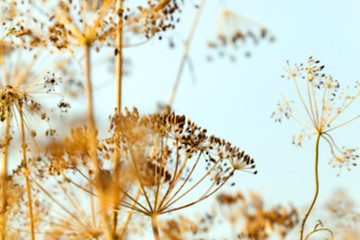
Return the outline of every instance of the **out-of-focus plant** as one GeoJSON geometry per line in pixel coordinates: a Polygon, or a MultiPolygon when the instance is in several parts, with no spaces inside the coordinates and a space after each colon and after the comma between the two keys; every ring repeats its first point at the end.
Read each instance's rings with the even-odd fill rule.
{"type": "MultiPolygon", "coordinates": [[[[1,0],[0,5],[1,12],[0,51],[0,64],[2,71],[0,78],[0,119],[2,123],[0,182],[1,191],[0,206],[0,239],[41,238],[48,239],[124,239],[130,236],[128,229],[133,213],[146,217],[151,223],[155,239],[160,239],[158,216],[189,207],[213,195],[239,170],[256,174],[254,159],[223,139],[207,135],[207,131],[189,120],[170,111],[160,114],[148,114],[141,117],[135,107],[132,113],[126,109],[122,113],[123,48],[137,46],[154,38],[161,39],[164,32],[174,29],[179,20],[179,14],[184,4],[181,0],[122,1],[98,0],[59,0],[13,1],[1,0]],[[114,113],[110,120],[110,130],[102,133],[95,121],[93,91],[93,52],[101,53],[103,48],[110,48],[114,55],[115,94],[114,113]],[[47,99],[42,101],[37,96],[54,95],[61,98],[56,106],[65,113],[71,105],[64,100],[68,92],[57,85],[72,86],[75,77],[83,79],[83,84],[76,83],[83,91],[69,94],[81,96],[86,100],[86,120],[66,134],[63,130],[58,136],[59,129],[50,127],[39,137],[35,114],[48,123],[53,111],[48,108],[47,99]],[[10,159],[15,166],[11,174],[8,169],[10,159]],[[20,141],[16,137],[15,126],[18,127],[20,141]],[[84,68],[76,68],[81,63],[84,68]]],[[[174,94],[189,52],[189,45],[205,1],[201,0],[186,42],[173,93],[174,94]]]]}
{"type": "Polygon", "coordinates": [[[269,238],[271,232],[278,234],[281,238],[285,238],[289,231],[293,229],[298,223],[298,213],[296,208],[290,206],[289,210],[285,205],[279,205],[266,210],[264,201],[260,195],[255,193],[250,193],[248,198],[245,194],[239,192],[236,194],[230,194],[222,193],[217,196],[218,205],[222,213],[232,227],[233,236],[236,236],[241,239],[251,239],[264,240],[269,238]],[[242,226],[240,232],[236,232],[238,228],[237,226],[242,226]]]}
{"type": "Polygon", "coordinates": [[[325,206],[325,216],[328,220],[336,231],[334,233],[336,239],[348,240],[352,240],[359,239],[360,235],[360,217],[359,206],[349,195],[345,190],[341,189],[336,189],[331,195],[325,206]]]}
{"type": "MultiPolygon", "coordinates": [[[[216,21],[215,28],[214,26],[215,31],[209,39],[207,44],[208,44],[209,49],[218,51],[218,55],[222,56],[226,55],[229,59],[233,61],[236,59],[235,55],[228,50],[229,47],[232,47],[233,49],[244,48],[247,41],[252,41],[254,44],[258,44],[261,40],[266,39],[272,42],[276,38],[271,34],[270,34],[268,29],[264,26],[247,16],[233,11],[225,7],[221,12],[216,21]]],[[[249,51],[246,51],[245,55],[249,57],[251,55],[249,51]]],[[[210,54],[207,59],[212,61],[213,57],[210,54]]]]}
{"type": "MultiPolygon", "coordinates": [[[[26,180],[26,185],[31,231],[32,238],[34,238],[34,231],[33,205],[31,189],[31,182],[29,179],[30,168],[27,153],[30,149],[30,145],[26,140],[26,132],[32,138],[36,138],[37,132],[31,126],[29,119],[31,115],[37,115],[42,121],[49,121],[49,115],[48,110],[39,101],[35,96],[52,94],[59,95],[54,92],[56,86],[61,82],[61,78],[58,77],[53,73],[41,71],[41,68],[34,68],[38,60],[38,55],[30,54],[33,59],[31,65],[21,61],[19,56],[25,56],[24,52],[20,52],[8,46],[0,45],[0,58],[2,63],[3,69],[0,81],[0,116],[3,127],[3,137],[1,145],[2,150],[1,177],[1,232],[4,233],[6,228],[7,196],[7,182],[8,175],[7,171],[9,158],[9,148],[11,140],[14,138],[12,129],[17,125],[20,138],[22,155],[22,160],[20,164],[23,168],[23,175],[26,180]],[[14,63],[14,54],[17,60],[14,63]]],[[[65,111],[71,106],[62,100],[64,99],[60,94],[60,100],[58,107],[65,111]]],[[[47,135],[53,135],[54,129],[47,129],[47,135]]]]}
{"type": "Polygon", "coordinates": [[[162,227],[164,234],[167,239],[179,239],[201,238],[201,237],[215,234],[216,238],[229,239],[234,239],[265,240],[276,234],[283,238],[297,225],[299,220],[297,211],[293,206],[288,207],[284,205],[280,205],[267,209],[261,195],[254,193],[244,194],[239,191],[233,194],[227,193],[221,193],[217,195],[215,204],[212,206],[211,211],[197,215],[194,219],[188,217],[182,216],[175,219],[170,219],[162,222],[162,227]],[[216,232],[223,227],[223,224],[230,224],[231,230],[226,235],[226,231],[221,231],[222,235],[216,232]]]}
{"type": "MultiPolygon", "coordinates": [[[[277,122],[281,122],[282,118],[284,117],[293,119],[305,129],[303,132],[293,137],[293,143],[301,147],[304,136],[316,136],[315,147],[315,192],[314,197],[302,221],[300,231],[300,240],[303,240],[304,228],[307,219],[317,199],[319,190],[318,164],[319,160],[319,145],[320,139],[324,139],[329,145],[331,153],[334,157],[330,160],[330,164],[341,169],[345,166],[349,171],[351,166],[356,166],[355,160],[360,156],[356,152],[358,148],[339,148],[331,134],[332,131],[345,125],[360,117],[360,115],[355,116],[349,120],[340,122],[338,120],[339,116],[357,99],[360,94],[358,83],[353,88],[347,88],[341,89],[339,82],[329,75],[323,74],[324,65],[320,65],[320,61],[314,60],[311,56],[306,64],[295,65],[292,67],[289,62],[286,70],[287,74],[282,77],[293,81],[300,103],[301,109],[292,101],[284,97],[282,101],[278,103],[278,107],[272,115],[277,122]],[[352,90],[356,93],[347,92],[352,90]]],[[[317,232],[317,226],[311,233],[317,232]]],[[[324,230],[330,231],[328,228],[324,230]]]]}

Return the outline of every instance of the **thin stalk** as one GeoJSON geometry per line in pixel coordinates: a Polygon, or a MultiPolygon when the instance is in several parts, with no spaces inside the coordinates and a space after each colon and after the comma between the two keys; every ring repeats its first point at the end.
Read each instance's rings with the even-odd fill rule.
{"type": "Polygon", "coordinates": [[[116,108],[118,112],[121,112],[121,95],[122,75],[123,61],[122,50],[123,46],[122,45],[123,25],[122,23],[123,21],[122,17],[123,15],[123,5],[122,0],[117,0],[116,4],[116,8],[118,16],[118,27],[116,33],[116,53],[117,53],[115,57],[116,59],[115,73],[116,83],[116,108]]]}
{"type": "Polygon", "coordinates": [[[319,148],[320,136],[321,138],[321,132],[318,132],[317,135],[315,147],[315,168],[314,166],[315,174],[315,193],[312,201],[302,221],[300,229],[300,235],[299,239],[302,240],[303,240],[304,227],[307,219],[317,199],[319,191],[319,186],[318,167],[319,148]]]}
{"type": "Polygon", "coordinates": [[[62,190],[64,194],[69,200],[74,208],[79,214],[79,215],[86,225],[91,226],[91,225],[85,213],[81,208],[79,204],[79,203],[75,197],[71,196],[71,194],[67,192],[67,190],[62,184],[59,180],[56,180],[57,183],[62,190]]]}
{"type": "Polygon", "coordinates": [[[185,45],[182,58],[181,61],[177,74],[173,88],[170,97],[168,105],[170,109],[171,105],[172,106],[175,96],[181,77],[185,64],[188,58],[189,53],[189,49],[191,41],[193,38],[194,33],[197,25],[199,21],[199,18],[204,6],[205,0],[201,0],[200,5],[199,3],[198,9],[194,18],[190,31],[186,40],[184,44],[185,45]]]}
{"type": "MultiPolygon", "coordinates": [[[[134,201],[132,205],[133,208],[130,208],[130,209],[122,226],[120,230],[119,237],[118,239],[121,240],[123,237],[127,228],[129,222],[130,222],[132,214],[133,214],[133,211],[136,204],[136,201],[134,201]]],[[[142,189],[138,188],[135,198],[135,200],[137,200],[141,192],[141,190],[142,189]]]]}
{"type": "Polygon", "coordinates": [[[92,231],[84,224],[82,222],[76,215],[71,212],[63,205],[57,200],[55,199],[53,194],[51,194],[42,187],[40,183],[38,183],[35,179],[30,176],[32,180],[40,189],[46,195],[58,206],[70,216],[71,216],[74,221],[78,223],[78,225],[77,226],[81,228],[81,229],[85,231],[90,235],[92,234],[92,231]]]}
{"type": "Polygon", "coordinates": [[[331,240],[334,240],[334,235],[332,231],[330,229],[326,228],[321,228],[319,229],[315,229],[311,232],[305,237],[305,240],[309,240],[307,239],[314,233],[321,231],[328,231],[326,232],[330,233],[331,237],[331,240]]]}
{"type": "MultiPolygon", "coordinates": [[[[311,118],[312,124],[309,124],[313,126],[318,126],[316,125],[316,121],[313,118],[313,116],[308,109],[308,108],[305,103],[304,99],[301,94],[295,77],[292,77],[294,84],[295,85],[298,96],[303,106],[306,111],[306,112],[308,116],[310,120],[311,118]]],[[[306,117],[302,116],[304,120],[305,118],[307,122],[307,120],[306,117]]],[[[302,115],[301,113],[300,115],[302,115]]]]}
{"type": "Polygon", "coordinates": [[[89,124],[90,140],[90,158],[94,169],[95,177],[96,178],[98,178],[100,169],[99,170],[98,160],[96,154],[96,132],[94,116],[93,111],[93,98],[92,94],[91,75],[90,53],[90,44],[87,44],[83,47],[85,47],[85,64],[84,68],[85,72],[85,80],[87,99],[87,119],[89,124]]]}
{"type": "MultiPolygon", "coordinates": [[[[137,205],[143,209],[144,210],[136,209],[135,208],[133,209],[145,215],[148,215],[149,213],[146,207],[144,206],[133,198],[128,194],[127,193],[125,189],[119,188],[119,192],[123,194],[132,201],[135,201],[137,205]]],[[[82,176],[88,181],[90,182],[90,187],[94,185],[95,185],[94,181],[84,175],[79,169],[75,167],[75,168],[80,174],[82,176]]],[[[98,198],[103,200],[100,196],[94,193],[91,188],[90,192],[89,190],[83,190],[92,195],[90,196],[98,197],[98,198]]],[[[128,208],[132,208],[130,204],[123,201],[120,205],[128,208]]],[[[107,201],[109,201],[109,199],[105,197],[104,199],[107,201]]]]}
{"type": "Polygon", "coordinates": [[[7,202],[6,204],[7,198],[7,167],[8,151],[8,147],[10,139],[10,111],[6,111],[5,127],[4,138],[3,143],[4,141],[4,145],[2,149],[1,164],[0,175],[1,173],[1,187],[0,218],[0,224],[1,229],[0,230],[0,238],[1,240],[5,239],[6,233],[6,208],[7,202]]]}
{"type": "MultiPolygon", "coordinates": [[[[122,77],[123,59],[122,55],[122,51],[123,45],[122,47],[123,24],[123,5],[122,0],[117,0],[116,5],[116,9],[118,16],[118,27],[116,31],[116,46],[115,67],[115,71],[116,93],[116,113],[121,113],[121,99],[122,77]]],[[[114,182],[117,182],[119,177],[119,170],[120,172],[119,165],[119,149],[115,146],[113,161],[114,175],[114,182]]],[[[117,221],[118,215],[116,211],[113,211],[111,218],[112,218],[112,227],[113,235],[115,236],[117,228],[117,221]]],[[[115,196],[115,200],[114,209],[117,209],[119,205],[118,200],[119,202],[118,196],[115,196]]],[[[116,194],[119,191],[115,191],[116,194]]]]}
{"type": "Polygon", "coordinates": [[[24,124],[24,120],[22,108],[22,103],[19,103],[19,105],[18,109],[20,117],[21,133],[21,138],[23,157],[23,162],[25,170],[26,187],[28,200],[28,204],[30,219],[30,228],[31,240],[35,240],[34,223],[33,210],[32,206],[31,187],[29,176],[30,172],[28,168],[28,163],[26,153],[26,148],[24,124]]]}
{"type": "MultiPolygon", "coordinates": [[[[95,178],[96,180],[99,176],[99,170],[98,163],[96,155],[96,150],[95,127],[95,123],[93,115],[93,99],[92,95],[91,74],[90,51],[90,44],[86,44],[85,46],[84,44],[85,56],[85,63],[84,67],[85,77],[86,95],[87,99],[87,120],[89,124],[90,138],[90,159],[92,163],[93,169],[94,167],[95,178]]],[[[91,198],[91,204],[92,218],[94,226],[96,226],[95,212],[94,207],[94,203],[92,197],[91,198]]]]}
{"type": "Polygon", "coordinates": [[[356,98],[360,96],[360,90],[355,96],[351,98],[351,99],[344,107],[337,111],[334,115],[327,123],[324,127],[324,129],[328,127],[340,114],[341,113],[347,109],[350,104],[354,101],[355,101],[356,98]]]}
{"type": "MultiPolygon", "coordinates": [[[[153,209],[150,202],[147,192],[146,193],[142,178],[140,174],[139,169],[137,165],[135,156],[131,148],[129,149],[131,156],[133,165],[134,165],[135,170],[137,178],[144,196],[150,209],[150,212],[153,212],[153,209]]],[[[130,162],[129,165],[131,166],[130,162]]]]}
{"type": "Polygon", "coordinates": [[[325,133],[327,133],[335,129],[345,125],[355,120],[360,117],[360,115],[357,116],[345,122],[340,124],[325,131],[325,133]]]}
{"type": "MultiPolygon", "coordinates": [[[[191,188],[183,194],[178,198],[172,202],[171,202],[182,189],[188,181],[196,167],[202,154],[202,150],[199,154],[199,155],[191,170],[188,175],[185,179],[182,184],[177,190],[173,196],[163,205],[161,204],[159,207],[159,209],[165,209],[170,206],[179,199],[183,197],[185,195],[190,191],[200,182],[204,179],[204,177],[197,183],[191,188]]],[[[182,171],[180,171],[179,173],[181,176],[182,171]]],[[[213,168],[212,168],[208,171],[210,172],[213,168]]],[[[207,176],[207,175],[208,174],[204,175],[207,176]]],[[[164,202],[163,200],[162,204],[164,202]]],[[[216,166],[215,164],[214,166],[216,166]]],[[[165,201],[165,198],[164,199],[165,201]]]]}
{"type": "Polygon", "coordinates": [[[153,213],[151,216],[151,220],[153,232],[154,238],[156,240],[160,240],[160,236],[159,231],[157,217],[158,217],[158,213],[153,213]]]}
{"type": "Polygon", "coordinates": [[[224,181],[217,187],[212,192],[208,193],[210,191],[214,184],[211,185],[208,189],[204,195],[197,200],[182,206],[168,210],[165,210],[165,209],[170,207],[170,205],[174,203],[174,201],[168,206],[165,207],[167,208],[160,209],[161,213],[163,214],[175,211],[186,208],[195,204],[196,204],[201,201],[206,199],[207,198],[211,196],[215,193],[227,182],[228,178],[224,181]]]}
{"type": "Polygon", "coordinates": [[[90,148],[90,158],[92,165],[94,169],[95,179],[96,184],[95,187],[97,191],[101,197],[102,209],[101,208],[102,216],[104,221],[104,225],[108,239],[114,239],[105,209],[106,205],[102,199],[104,195],[103,188],[103,183],[100,177],[100,169],[97,156],[96,128],[93,111],[93,102],[91,80],[91,72],[90,53],[91,43],[86,41],[85,48],[85,77],[87,97],[87,119],[89,124],[90,140],[89,138],[90,148]]]}

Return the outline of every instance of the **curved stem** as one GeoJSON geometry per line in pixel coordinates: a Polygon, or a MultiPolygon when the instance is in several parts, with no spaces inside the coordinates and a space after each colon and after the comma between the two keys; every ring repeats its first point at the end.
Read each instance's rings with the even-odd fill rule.
{"type": "Polygon", "coordinates": [[[153,213],[151,216],[152,227],[153,231],[154,239],[156,240],[160,240],[160,236],[159,232],[158,221],[157,222],[158,213],[153,213]]]}
{"type": "Polygon", "coordinates": [[[305,237],[305,240],[309,240],[308,239],[310,236],[311,235],[314,233],[321,231],[325,231],[329,232],[331,236],[331,240],[334,240],[334,235],[332,231],[330,229],[326,228],[322,228],[318,229],[315,229],[311,232],[305,237]]]}
{"type": "Polygon", "coordinates": [[[318,168],[318,164],[319,148],[319,144],[321,133],[322,132],[318,132],[317,135],[315,147],[315,193],[312,201],[302,221],[300,229],[300,235],[299,239],[302,240],[303,240],[304,227],[307,219],[316,201],[319,191],[319,185],[318,168]]]}
{"type": "Polygon", "coordinates": [[[10,111],[6,111],[5,128],[3,143],[5,145],[2,147],[1,166],[0,172],[1,182],[1,192],[0,213],[0,239],[5,239],[6,233],[6,217],[7,195],[7,168],[8,152],[8,148],[10,140],[10,111]]]}

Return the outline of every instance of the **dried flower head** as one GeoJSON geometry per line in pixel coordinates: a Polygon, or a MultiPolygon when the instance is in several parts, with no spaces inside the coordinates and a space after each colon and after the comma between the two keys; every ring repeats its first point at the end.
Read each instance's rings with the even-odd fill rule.
{"type": "MultiPolygon", "coordinates": [[[[218,18],[216,24],[216,34],[212,38],[208,40],[208,48],[217,50],[220,56],[226,55],[231,60],[235,60],[235,56],[232,54],[232,50],[228,51],[228,47],[231,46],[236,49],[244,46],[247,40],[252,40],[255,45],[262,39],[266,39],[266,38],[270,41],[274,41],[274,36],[268,33],[268,29],[263,26],[252,19],[242,14],[241,15],[226,8],[223,9],[218,18]]],[[[246,56],[250,56],[250,52],[246,51],[246,56]]],[[[208,59],[212,59],[211,55],[209,55],[208,59]]]]}
{"type": "Polygon", "coordinates": [[[111,122],[112,138],[107,139],[106,143],[119,148],[122,167],[133,173],[133,180],[141,191],[141,198],[137,202],[135,210],[150,217],[153,213],[161,214],[181,209],[192,205],[210,196],[226,183],[229,178],[238,170],[254,171],[255,165],[253,160],[231,144],[222,139],[206,135],[207,130],[196,125],[182,116],[171,113],[156,114],[140,117],[136,109],[132,112],[127,111],[123,114],[117,114],[113,116],[111,122]],[[188,200],[175,208],[175,203],[183,201],[190,192],[195,196],[197,194],[196,200],[188,200]],[[198,171],[201,167],[205,168],[204,172],[198,171]]]}
{"type": "Polygon", "coordinates": [[[283,117],[293,119],[305,129],[301,133],[293,137],[293,143],[301,147],[304,136],[320,135],[329,145],[333,158],[330,163],[340,168],[345,167],[355,166],[354,160],[358,159],[357,148],[348,149],[344,148],[339,148],[330,134],[331,131],[351,122],[360,117],[360,115],[356,116],[349,120],[337,123],[338,118],[358,97],[360,94],[358,83],[354,86],[355,94],[349,94],[350,88],[341,89],[339,82],[329,75],[323,74],[324,65],[320,65],[320,61],[314,60],[311,56],[306,65],[300,64],[292,67],[288,61],[286,72],[287,74],[282,77],[293,80],[300,102],[302,106],[302,110],[296,106],[296,104],[283,96],[283,101],[279,101],[277,109],[273,112],[272,116],[277,122],[281,122],[283,117]]]}
{"type": "Polygon", "coordinates": [[[127,6],[124,10],[124,18],[125,22],[124,27],[125,32],[141,33],[143,35],[147,38],[151,38],[159,34],[168,30],[174,29],[176,24],[180,21],[180,18],[176,16],[181,10],[179,4],[179,0],[150,0],[144,4],[140,4],[135,7],[131,7],[127,6]]]}
{"type": "Polygon", "coordinates": [[[21,110],[26,114],[34,114],[39,116],[42,120],[49,121],[49,116],[42,104],[37,99],[34,95],[43,95],[48,94],[60,96],[61,99],[59,107],[62,110],[66,110],[71,106],[67,103],[65,103],[61,94],[55,93],[55,88],[63,80],[54,73],[46,72],[42,72],[42,70],[33,66],[37,64],[43,64],[36,54],[29,54],[26,52],[18,50],[7,55],[1,54],[7,49],[3,46],[0,46],[1,59],[5,70],[0,77],[0,120],[4,121],[8,118],[14,117],[17,111],[21,110]],[[18,60],[22,57],[24,59],[32,60],[32,64],[25,61],[18,60]],[[15,66],[12,61],[17,58],[15,66]]]}
{"type": "Polygon", "coordinates": [[[37,1],[22,2],[18,4],[17,10],[20,14],[13,18],[17,23],[20,29],[17,35],[21,40],[20,46],[32,47],[49,47],[53,46],[60,50],[65,48],[73,52],[72,47],[75,46],[85,46],[83,45],[94,46],[96,42],[99,47],[114,33],[117,23],[110,18],[116,16],[114,1],[104,0],[106,1],[87,1],[83,0],[71,1],[64,1],[60,0],[54,1],[47,1],[41,0],[37,1]]]}
{"type": "MultiPolygon", "coordinates": [[[[148,39],[160,32],[175,28],[175,23],[180,20],[174,16],[180,9],[176,0],[156,0],[148,1],[144,4],[138,3],[134,6],[125,6],[125,1],[122,8],[118,10],[116,6],[116,1],[105,0],[101,1],[72,0],[66,1],[60,0],[52,1],[41,0],[33,2],[21,2],[15,10],[22,13],[13,17],[19,29],[16,36],[21,38],[22,43],[17,45],[29,47],[37,47],[42,46],[47,47],[54,46],[57,50],[67,49],[73,52],[72,46],[93,46],[98,52],[103,45],[115,47],[114,41],[117,29],[122,28],[122,32],[125,34],[130,32],[132,36],[139,34],[145,35],[148,39]]],[[[115,54],[119,50],[115,49],[115,54]]]]}
{"type": "Polygon", "coordinates": [[[349,240],[355,240],[359,238],[360,234],[359,229],[360,217],[359,206],[356,201],[354,201],[344,189],[335,189],[332,193],[326,204],[324,209],[325,215],[336,231],[334,234],[336,239],[349,240]]]}
{"type": "Polygon", "coordinates": [[[269,239],[276,234],[283,239],[287,236],[290,231],[296,227],[299,220],[297,211],[293,206],[278,205],[271,208],[267,208],[262,197],[257,193],[244,194],[239,191],[232,193],[221,193],[216,196],[216,201],[209,211],[199,214],[194,218],[180,216],[163,222],[162,230],[166,239],[206,239],[206,236],[214,236],[218,239],[236,239],[259,240],[264,240],[269,239]],[[226,230],[224,231],[218,231],[219,229],[226,230]]]}
{"type": "Polygon", "coordinates": [[[250,193],[248,197],[240,192],[232,194],[222,193],[217,196],[217,200],[219,204],[218,208],[225,217],[231,224],[234,232],[239,238],[259,240],[264,240],[269,238],[271,232],[277,233],[281,238],[285,238],[288,232],[294,228],[299,222],[297,210],[293,207],[288,208],[283,205],[276,206],[270,209],[265,209],[265,205],[261,196],[255,193],[250,193]],[[235,233],[236,226],[240,224],[244,226],[243,227],[240,232],[235,233]]]}

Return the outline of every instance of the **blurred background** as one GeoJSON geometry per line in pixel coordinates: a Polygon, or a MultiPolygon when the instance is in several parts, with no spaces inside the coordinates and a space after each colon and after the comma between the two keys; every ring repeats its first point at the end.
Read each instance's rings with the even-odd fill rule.
{"type": "MultiPolygon", "coordinates": [[[[355,0],[333,1],[314,1],[256,0],[252,1],[234,0],[222,1],[206,1],[190,45],[189,54],[174,100],[172,109],[178,114],[183,114],[212,134],[223,138],[244,150],[256,160],[258,175],[239,172],[235,178],[236,187],[225,186],[222,190],[226,192],[233,192],[237,190],[259,192],[269,206],[280,204],[292,204],[300,209],[300,218],[302,218],[314,194],[314,151],[315,138],[304,139],[303,146],[299,147],[292,144],[292,135],[301,132],[302,127],[293,120],[285,120],[279,124],[270,116],[277,106],[281,94],[298,103],[298,98],[292,81],[281,78],[288,59],[292,63],[306,63],[310,55],[325,65],[324,73],[332,75],[342,86],[353,85],[360,80],[359,66],[360,60],[360,16],[358,12],[360,8],[360,2],[355,0]],[[222,19],[225,8],[243,21],[234,22],[236,28],[251,29],[257,37],[261,35],[261,25],[267,29],[267,35],[256,44],[250,38],[238,45],[237,49],[230,45],[222,50],[209,48],[208,44],[222,31],[233,31],[222,19]]],[[[175,30],[161,35],[161,41],[153,39],[139,46],[124,50],[126,76],[123,85],[123,105],[130,109],[135,105],[141,114],[152,113],[158,110],[158,105],[168,103],[184,50],[184,43],[192,26],[198,1],[184,1],[183,11],[179,16],[181,20],[175,30]]],[[[320,177],[320,194],[307,226],[311,230],[319,218],[325,224],[331,224],[322,218],[325,204],[333,197],[335,189],[343,189],[355,202],[360,200],[358,185],[360,181],[360,167],[353,167],[350,172],[344,168],[338,177],[339,169],[333,168],[328,163],[331,157],[330,150],[327,143],[321,142],[320,147],[319,173],[320,177]]],[[[112,75],[104,75],[104,71],[111,71],[111,68],[100,68],[94,71],[96,113],[99,123],[104,129],[109,126],[103,117],[113,113],[115,107],[108,102],[115,102],[113,90],[112,75]]],[[[360,147],[359,137],[360,121],[356,121],[332,132],[338,146],[360,147]]],[[[186,209],[182,213],[191,214],[202,209],[208,209],[214,200],[208,199],[195,207],[186,209]]],[[[356,103],[343,114],[341,119],[346,120],[360,113],[360,105],[356,103]]],[[[289,238],[294,240],[298,233],[297,228],[289,238]]]]}

